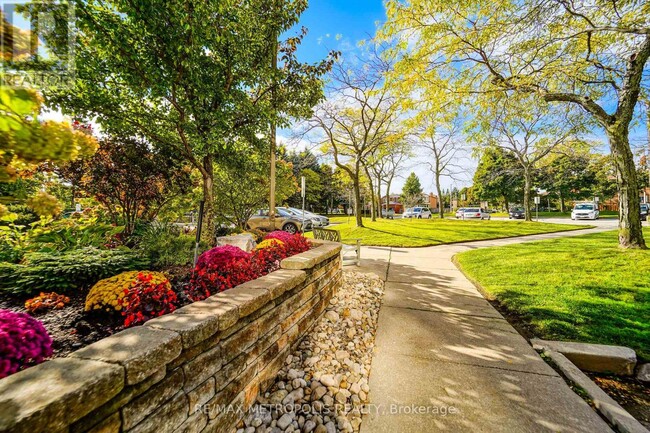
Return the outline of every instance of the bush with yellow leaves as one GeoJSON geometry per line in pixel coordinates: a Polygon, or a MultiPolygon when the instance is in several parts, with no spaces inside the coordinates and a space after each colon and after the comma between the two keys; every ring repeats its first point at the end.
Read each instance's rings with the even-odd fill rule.
{"type": "Polygon", "coordinates": [[[151,284],[157,285],[164,284],[171,289],[171,284],[165,275],[159,272],[143,271],[127,271],[112,277],[101,280],[94,285],[89,292],[86,298],[85,307],[85,311],[104,310],[109,312],[122,310],[122,300],[125,296],[137,283],[139,274],[146,275],[151,275],[151,284]]]}
{"type": "Polygon", "coordinates": [[[274,247],[279,247],[285,245],[283,244],[285,243],[278,239],[267,239],[257,244],[256,249],[262,249],[274,247]]]}
{"type": "Polygon", "coordinates": [[[63,209],[61,204],[57,198],[43,191],[40,191],[27,200],[26,204],[31,209],[39,216],[45,218],[52,218],[57,216],[61,213],[63,209]]]}

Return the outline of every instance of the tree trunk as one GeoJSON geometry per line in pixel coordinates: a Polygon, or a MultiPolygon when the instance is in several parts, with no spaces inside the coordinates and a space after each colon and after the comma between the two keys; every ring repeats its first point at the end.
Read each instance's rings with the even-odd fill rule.
{"type": "Polygon", "coordinates": [[[378,177],[377,182],[377,194],[376,199],[377,207],[376,205],[377,211],[377,216],[378,218],[382,218],[382,209],[381,188],[381,181],[378,177]]]}
{"type": "Polygon", "coordinates": [[[388,211],[390,208],[390,189],[392,181],[392,178],[390,178],[386,183],[386,198],[387,196],[386,203],[386,210],[388,216],[388,211]]]}
{"type": "Polygon", "coordinates": [[[607,131],[614,163],[616,167],[619,202],[619,246],[626,248],[646,248],[640,215],[639,185],[633,155],[631,151],[628,139],[628,131],[626,127],[621,129],[608,128],[607,131]]]}
{"type": "Polygon", "coordinates": [[[368,186],[370,193],[370,213],[371,221],[374,222],[376,221],[375,198],[375,194],[374,187],[372,179],[368,170],[364,168],[364,169],[368,178],[368,186]]]}
{"type": "Polygon", "coordinates": [[[509,212],[509,202],[507,196],[504,195],[503,197],[505,209],[506,212],[509,212]]]}
{"type": "Polygon", "coordinates": [[[560,204],[560,212],[565,212],[565,208],[564,197],[561,190],[558,192],[560,204]]]}
{"type": "Polygon", "coordinates": [[[202,175],[204,208],[203,213],[203,221],[201,239],[211,245],[215,242],[214,199],[214,193],[213,189],[214,185],[214,173],[212,156],[208,155],[203,158],[203,170],[201,170],[202,175]]]}
{"type": "Polygon", "coordinates": [[[440,219],[444,219],[444,207],[441,202],[442,192],[442,190],[440,184],[440,177],[438,173],[436,173],[435,178],[436,185],[436,189],[438,196],[439,202],[438,206],[439,210],[439,217],[440,219]]]}
{"type": "Polygon", "coordinates": [[[530,201],[531,183],[532,185],[530,172],[528,168],[525,168],[524,171],[525,182],[524,191],[524,198],[525,220],[528,221],[532,221],[531,208],[530,201]]]}
{"type": "Polygon", "coordinates": [[[353,185],[355,200],[355,207],[356,227],[364,227],[362,217],[362,206],[361,202],[360,183],[358,176],[353,181],[353,185]]]}

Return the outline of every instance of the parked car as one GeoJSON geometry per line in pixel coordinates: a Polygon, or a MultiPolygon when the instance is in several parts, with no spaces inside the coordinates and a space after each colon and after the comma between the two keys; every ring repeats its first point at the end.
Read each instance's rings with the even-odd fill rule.
{"type": "Polygon", "coordinates": [[[525,219],[525,209],[522,207],[512,207],[509,211],[509,219],[525,219]]]}
{"type": "Polygon", "coordinates": [[[382,209],[382,217],[389,219],[394,219],[395,211],[394,209],[390,208],[388,210],[384,209],[382,209]]]}
{"type": "Polygon", "coordinates": [[[311,230],[313,226],[311,219],[307,217],[304,218],[293,215],[285,210],[276,207],[276,214],[274,220],[274,224],[272,224],[269,215],[269,209],[261,209],[248,219],[247,224],[247,228],[252,229],[259,229],[267,231],[279,230],[283,230],[289,233],[294,234],[301,231],[305,232],[311,230]]]}
{"type": "MultiPolygon", "coordinates": [[[[309,218],[313,221],[313,226],[318,227],[327,227],[330,223],[328,218],[324,216],[313,213],[305,210],[304,213],[305,217],[309,218]]],[[[303,213],[302,209],[290,207],[288,208],[277,208],[280,209],[286,210],[295,216],[302,217],[303,213]]]]}
{"type": "Polygon", "coordinates": [[[491,218],[490,214],[486,212],[486,210],[482,208],[465,208],[463,214],[463,219],[471,219],[490,220],[491,218]]]}
{"type": "Polygon", "coordinates": [[[587,202],[585,203],[576,203],[571,213],[571,219],[574,220],[582,219],[597,220],[599,217],[599,212],[597,204],[592,202],[587,202]]]}
{"type": "Polygon", "coordinates": [[[465,208],[458,208],[455,215],[456,219],[458,219],[462,218],[465,210],[465,208]]]}
{"type": "Polygon", "coordinates": [[[650,205],[646,203],[642,203],[640,206],[640,216],[642,221],[648,221],[649,214],[650,210],[650,205]]]}
{"type": "Polygon", "coordinates": [[[429,208],[420,206],[420,207],[409,208],[404,212],[403,217],[406,218],[416,218],[420,219],[425,218],[431,219],[432,214],[429,208]]]}

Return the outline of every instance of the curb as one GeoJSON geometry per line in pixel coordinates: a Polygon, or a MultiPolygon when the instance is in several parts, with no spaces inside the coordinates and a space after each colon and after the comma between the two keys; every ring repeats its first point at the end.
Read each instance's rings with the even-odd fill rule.
{"type": "Polygon", "coordinates": [[[612,424],[622,433],[650,433],[640,422],[633,417],[615,401],[610,397],[587,376],[567,358],[562,354],[552,350],[544,349],[543,353],[551,358],[551,359],[561,371],[565,377],[583,389],[592,401],[598,412],[612,424]]]}

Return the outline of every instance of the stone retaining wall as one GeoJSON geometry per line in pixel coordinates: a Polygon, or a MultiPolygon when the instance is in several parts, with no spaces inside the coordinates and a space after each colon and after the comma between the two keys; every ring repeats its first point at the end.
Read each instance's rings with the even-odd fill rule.
{"type": "Polygon", "coordinates": [[[281,270],[179,309],[172,314],[151,320],[143,326],[133,327],[81,349],[67,357],[52,360],[0,380],[0,431],[16,433],[62,432],[79,433],[83,432],[102,433],[232,432],[246,410],[272,382],[292,347],[316,322],[341,284],[340,244],[313,240],[315,249],[283,260],[281,270]]]}

